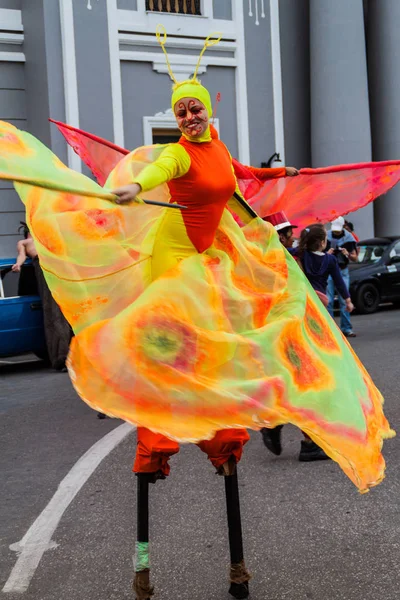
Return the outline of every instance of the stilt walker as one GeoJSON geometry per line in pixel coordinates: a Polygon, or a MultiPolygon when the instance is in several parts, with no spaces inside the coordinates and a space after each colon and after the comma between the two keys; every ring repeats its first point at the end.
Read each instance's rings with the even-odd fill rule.
{"type": "MultiPolygon", "coordinates": [[[[192,79],[177,83],[167,62],[174,83],[171,104],[182,136],[178,143],[140,148],[120,159],[109,175],[103,187],[83,175],[68,169],[34,137],[0,121],[0,178],[12,180],[26,208],[27,218],[49,288],[75,332],[68,361],[69,374],[78,394],[96,411],[137,425],[137,451],[133,470],[137,475],[137,534],[134,587],[137,600],[148,600],[154,594],[150,581],[149,540],[149,484],[169,476],[169,457],[179,451],[179,443],[195,443],[224,478],[230,545],[230,593],[235,599],[248,597],[250,576],[244,561],[237,469],[248,435],[247,430],[292,423],[304,431],[335,461],[363,493],[383,479],[385,466],[381,451],[383,439],[394,435],[383,414],[381,395],[360,362],[329,316],[293,259],[285,252],[273,227],[259,218],[241,195],[228,149],[211,131],[212,104],[209,92],[196,78],[203,51],[219,40],[207,38],[192,79]],[[227,206],[245,226],[240,228],[227,206]],[[148,202],[168,202],[165,208],[148,202]]],[[[166,31],[160,28],[157,35],[165,54],[166,31]]]]}
{"type": "MultiPolygon", "coordinates": [[[[179,450],[179,446],[164,436],[139,428],[138,435],[138,455],[134,465],[138,476],[138,512],[135,575],[133,587],[137,600],[146,600],[153,595],[153,589],[150,583],[148,524],[149,481],[155,483],[157,479],[164,478],[169,474],[168,457],[179,450]],[[149,468],[157,470],[149,472],[143,470],[149,468]]],[[[239,494],[236,463],[240,458],[243,444],[250,438],[244,430],[226,430],[216,435],[212,442],[203,442],[198,445],[204,452],[208,453],[219,474],[224,476],[225,482],[231,560],[230,573],[230,593],[235,598],[247,598],[249,593],[248,582],[250,578],[244,562],[239,494]]],[[[180,84],[176,81],[170,68],[165,46],[166,32],[159,28],[158,39],[165,53],[171,76],[176,86],[172,102],[175,113],[179,113],[182,123],[181,128],[183,132],[182,147],[191,138],[195,138],[198,144],[211,142],[209,123],[212,111],[210,95],[195,79],[202,55],[206,48],[219,41],[207,39],[201,55],[192,81],[184,82],[180,84]]],[[[196,186],[196,179],[205,174],[196,172],[195,168],[186,165],[182,155],[176,153],[174,158],[182,170],[182,179],[187,174],[191,176],[191,185],[196,186]]],[[[241,209],[252,219],[258,216],[235,190],[233,196],[241,209]]],[[[142,190],[153,186],[154,180],[150,182],[146,180],[146,169],[135,179],[142,190]]],[[[202,244],[202,232],[193,232],[189,244],[196,242],[202,244]]],[[[177,196],[180,191],[178,178],[173,195],[171,181],[170,186],[171,196],[177,196]]],[[[181,240],[181,248],[185,246],[185,236],[190,230],[185,222],[186,231],[181,240]]],[[[116,190],[123,202],[126,188],[116,190]]],[[[226,159],[227,155],[225,149],[222,155],[215,158],[226,159]]],[[[162,256],[159,268],[164,269],[162,256]]],[[[195,190],[191,189],[189,193],[195,197],[195,190]]],[[[189,158],[194,159],[193,150],[189,158]]],[[[152,172],[151,177],[159,175],[152,172]]],[[[187,196],[184,201],[189,204],[187,196]]],[[[195,155],[198,149],[194,146],[195,155]]],[[[164,162],[164,169],[168,163],[164,162]]]]}

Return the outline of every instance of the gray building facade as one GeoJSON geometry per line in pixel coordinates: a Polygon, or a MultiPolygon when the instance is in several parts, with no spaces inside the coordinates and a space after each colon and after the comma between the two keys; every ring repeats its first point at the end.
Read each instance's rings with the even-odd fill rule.
{"type": "MultiPolygon", "coordinates": [[[[176,128],[170,105],[171,84],[163,55],[154,35],[156,25],[163,22],[168,32],[168,49],[172,67],[177,78],[184,79],[192,74],[205,37],[216,30],[222,34],[222,42],[205,54],[199,76],[214,96],[220,91],[222,99],[217,112],[217,124],[221,136],[233,155],[243,162],[261,166],[277,151],[285,164],[304,167],[400,158],[400,119],[396,103],[400,74],[398,69],[400,10],[399,0],[183,0],[0,0],[0,117],[36,135],[72,168],[88,173],[53,125],[49,124],[48,117],[82,128],[128,148],[175,138],[176,128]]],[[[396,189],[372,205],[351,215],[360,236],[400,234],[400,189],[396,189]]],[[[24,216],[23,208],[10,184],[0,181],[0,257],[14,256],[19,222],[24,216]]]]}

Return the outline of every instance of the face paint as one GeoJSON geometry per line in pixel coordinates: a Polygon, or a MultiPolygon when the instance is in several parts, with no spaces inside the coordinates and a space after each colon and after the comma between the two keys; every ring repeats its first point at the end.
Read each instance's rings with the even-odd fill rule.
{"type": "Polygon", "coordinates": [[[195,98],[183,98],[175,104],[174,111],[179,129],[186,135],[193,138],[199,137],[205,133],[209,124],[209,118],[207,110],[203,103],[195,98]]]}

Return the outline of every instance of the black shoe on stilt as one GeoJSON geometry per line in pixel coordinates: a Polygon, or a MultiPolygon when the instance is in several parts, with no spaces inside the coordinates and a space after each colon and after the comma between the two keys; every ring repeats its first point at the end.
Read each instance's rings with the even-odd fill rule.
{"type": "Polygon", "coordinates": [[[133,590],[135,594],[135,600],[150,600],[154,595],[154,587],[150,585],[150,580],[149,569],[143,570],[145,571],[136,572],[133,584],[133,590]]]}
{"type": "Polygon", "coordinates": [[[229,590],[229,594],[238,600],[242,600],[249,597],[249,581],[251,577],[245,565],[244,561],[243,559],[240,563],[236,564],[231,564],[230,575],[231,582],[229,590]]]}
{"type": "Polygon", "coordinates": [[[303,440],[301,443],[301,449],[299,455],[299,462],[308,462],[324,460],[329,460],[330,458],[315,442],[311,441],[307,441],[303,440]]]}
{"type": "Polygon", "coordinates": [[[280,425],[274,428],[262,428],[261,433],[263,440],[264,444],[272,454],[276,455],[280,455],[282,451],[281,438],[281,434],[283,426],[284,425],[280,425]]]}
{"type": "Polygon", "coordinates": [[[249,586],[248,582],[245,582],[241,584],[233,583],[232,582],[229,590],[229,594],[234,598],[238,600],[243,600],[249,597],[249,586]]]}

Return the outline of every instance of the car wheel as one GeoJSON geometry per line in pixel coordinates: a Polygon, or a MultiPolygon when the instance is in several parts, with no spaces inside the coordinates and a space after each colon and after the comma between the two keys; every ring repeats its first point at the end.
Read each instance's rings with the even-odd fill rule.
{"type": "Polygon", "coordinates": [[[376,311],[380,303],[380,295],[379,291],[376,286],[372,283],[363,283],[360,287],[357,293],[356,299],[355,303],[358,311],[363,314],[370,314],[376,311]]]}

